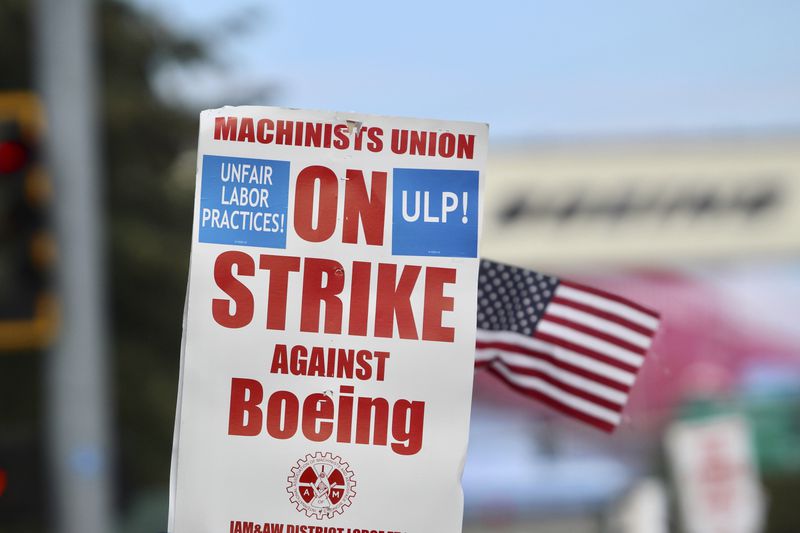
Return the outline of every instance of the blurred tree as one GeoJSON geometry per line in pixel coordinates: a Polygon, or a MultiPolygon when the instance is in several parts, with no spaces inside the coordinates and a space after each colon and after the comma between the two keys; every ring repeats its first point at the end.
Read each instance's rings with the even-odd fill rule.
{"type": "MultiPolygon", "coordinates": [[[[112,317],[113,379],[118,475],[123,509],[142,491],[167,488],[178,369],[182,311],[186,285],[193,204],[193,154],[197,133],[197,112],[160,99],[152,84],[156,72],[171,65],[201,64],[210,60],[202,40],[178,34],[153,17],[117,0],[98,2],[98,47],[102,93],[101,111],[105,182],[104,196],[106,209],[110,310],[112,317]],[[178,162],[192,160],[188,168],[178,162]]],[[[41,357],[0,356],[0,426],[0,461],[3,441],[13,434],[41,443],[40,377],[41,357]]],[[[33,86],[32,42],[29,0],[2,0],[0,10],[0,90],[28,89],[33,86]]],[[[34,531],[37,518],[20,518],[19,531],[34,531]]],[[[43,486],[40,482],[35,499],[42,498],[43,486]]],[[[41,465],[31,464],[31,472],[41,465]]],[[[9,492],[15,487],[9,479],[9,492]]],[[[41,500],[34,505],[41,511],[41,500]]]]}
{"type": "Polygon", "coordinates": [[[102,3],[100,22],[102,50],[103,121],[109,231],[110,274],[117,417],[119,426],[116,432],[123,488],[135,491],[148,487],[164,487],[168,481],[183,302],[186,285],[193,201],[191,188],[178,187],[170,172],[179,155],[196,146],[197,114],[170,105],[160,100],[153,90],[152,76],[156,69],[172,62],[200,61],[206,56],[201,42],[174,34],[157,21],[120,2],[111,1],[102,3]]]}

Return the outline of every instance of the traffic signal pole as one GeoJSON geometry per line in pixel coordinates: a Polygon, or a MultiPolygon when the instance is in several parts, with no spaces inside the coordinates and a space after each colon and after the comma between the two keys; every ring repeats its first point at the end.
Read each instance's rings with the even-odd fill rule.
{"type": "Polygon", "coordinates": [[[56,271],[56,285],[62,307],[59,333],[45,365],[47,440],[53,498],[53,530],[57,533],[106,533],[113,531],[112,516],[111,448],[109,396],[109,378],[102,241],[104,224],[101,214],[97,122],[97,104],[98,100],[94,16],[96,5],[90,0],[35,0],[36,60],[38,87],[43,100],[48,123],[45,157],[53,177],[54,191],[53,201],[54,221],[59,256],[56,271]]]}

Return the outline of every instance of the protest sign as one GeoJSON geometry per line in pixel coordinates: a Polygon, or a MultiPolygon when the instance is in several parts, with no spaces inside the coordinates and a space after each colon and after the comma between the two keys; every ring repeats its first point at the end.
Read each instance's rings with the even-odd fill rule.
{"type": "Polygon", "coordinates": [[[763,530],[765,514],[765,500],[760,486],[758,469],[755,461],[750,432],[746,419],[739,415],[731,413],[715,415],[701,420],[679,421],[672,424],[665,434],[666,448],[674,476],[681,509],[684,528],[688,533],[714,533],[723,531],[733,533],[757,533],[763,530]]]}
{"type": "Polygon", "coordinates": [[[487,125],[259,107],[228,107],[201,113],[194,218],[172,470],[169,530],[174,533],[265,533],[460,532],[463,508],[460,474],[466,454],[475,349],[479,227],[488,130],[487,125]]]}

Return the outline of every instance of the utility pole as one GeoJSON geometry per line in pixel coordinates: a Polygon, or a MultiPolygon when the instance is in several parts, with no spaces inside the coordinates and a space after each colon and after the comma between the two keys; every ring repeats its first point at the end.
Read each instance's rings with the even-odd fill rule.
{"type": "Polygon", "coordinates": [[[104,222],[101,215],[97,122],[98,99],[94,16],[97,5],[91,0],[35,0],[34,24],[38,89],[43,99],[48,125],[45,155],[54,183],[54,221],[59,255],[56,284],[62,306],[60,331],[45,364],[44,388],[46,392],[47,446],[53,505],[53,530],[57,533],[109,533],[112,529],[111,438],[109,428],[108,361],[102,241],[104,222]]]}

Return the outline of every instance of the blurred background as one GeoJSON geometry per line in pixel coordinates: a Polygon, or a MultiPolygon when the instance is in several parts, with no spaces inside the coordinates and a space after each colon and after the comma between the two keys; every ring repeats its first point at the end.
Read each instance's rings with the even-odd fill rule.
{"type": "Polygon", "coordinates": [[[3,0],[0,4],[0,533],[152,533],[165,530],[183,304],[187,279],[198,110],[228,104],[262,104],[489,122],[492,136],[481,255],[581,281],[624,295],[662,312],[663,326],[633,392],[623,426],[610,436],[582,426],[514,394],[489,375],[476,374],[470,449],[464,475],[465,531],[568,533],[800,532],[800,95],[800,3],[789,0],[588,3],[584,2],[304,2],[175,0],[3,0]]]}

